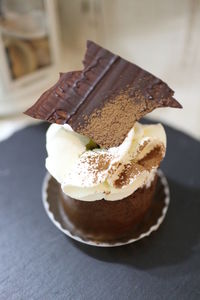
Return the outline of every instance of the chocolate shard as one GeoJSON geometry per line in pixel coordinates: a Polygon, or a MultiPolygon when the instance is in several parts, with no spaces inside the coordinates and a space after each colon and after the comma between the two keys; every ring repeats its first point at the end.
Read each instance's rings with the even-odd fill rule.
{"type": "Polygon", "coordinates": [[[62,124],[66,123],[70,124],[75,131],[89,137],[102,147],[111,147],[120,145],[125,137],[136,121],[156,108],[161,107],[170,107],[181,108],[182,106],[173,97],[174,91],[170,89],[166,83],[134,64],[129,62],[94,43],[88,40],[86,54],[83,62],[84,66],[84,70],[65,73],[60,73],[60,77],[57,83],[43,94],[35,104],[24,113],[29,116],[55,123],[62,124]]]}

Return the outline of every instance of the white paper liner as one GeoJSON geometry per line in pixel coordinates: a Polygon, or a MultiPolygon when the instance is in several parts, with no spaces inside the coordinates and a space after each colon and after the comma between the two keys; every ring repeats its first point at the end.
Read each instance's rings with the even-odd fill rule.
{"type": "Polygon", "coordinates": [[[157,173],[163,186],[165,198],[164,201],[165,204],[162,210],[161,216],[157,219],[157,223],[150,227],[149,230],[143,233],[136,238],[130,239],[128,241],[122,242],[110,243],[96,242],[88,240],[84,240],[79,237],[80,236],[72,235],[67,229],[63,228],[61,224],[56,220],[53,213],[50,209],[48,201],[48,188],[49,182],[51,178],[51,176],[48,172],[45,176],[42,187],[42,199],[45,210],[48,216],[55,226],[61,231],[68,236],[77,241],[88,245],[102,247],[115,247],[124,245],[132,243],[137,241],[145,237],[149,236],[152,232],[157,230],[163,221],[166,215],[170,201],[170,197],[169,186],[166,177],[165,177],[163,172],[159,169],[157,173]]]}

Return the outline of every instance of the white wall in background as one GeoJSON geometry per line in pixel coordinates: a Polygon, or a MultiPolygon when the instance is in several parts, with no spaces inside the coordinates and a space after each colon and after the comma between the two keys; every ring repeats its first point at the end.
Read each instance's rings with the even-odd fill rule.
{"type": "Polygon", "coordinates": [[[166,1],[154,0],[145,0],[141,1],[133,0],[81,0],[71,1],[59,0],[62,37],[64,48],[63,65],[64,71],[81,67],[82,56],[84,52],[86,39],[92,39],[100,43],[104,46],[139,65],[166,81],[175,92],[175,96],[184,106],[184,110],[166,109],[159,109],[153,112],[150,116],[158,119],[183,130],[199,138],[200,138],[200,0],[170,0],[166,1]]]}

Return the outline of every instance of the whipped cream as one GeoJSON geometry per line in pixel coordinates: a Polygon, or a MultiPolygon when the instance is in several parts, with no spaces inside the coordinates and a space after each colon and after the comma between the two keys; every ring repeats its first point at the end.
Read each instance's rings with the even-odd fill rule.
{"type": "Polygon", "coordinates": [[[80,156],[86,149],[86,145],[89,141],[89,138],[83,136],[73,131],[69,125],[62,125],[52,124],[47,131],[46,138],[46,147],[48,155],[46,159],[46,167],[50,174],[60,183],[62,183],[66,175],[73,167],[80,156]]]}
{"type": "Polygon", "coordinates": [[[166,143],[166,137],[164,129],[161,124],[151,125],[143,125],[137,122],[129,132],[126,138],[120,146],[107,149],[99,149],[87,150],[86,146],[89,142],[88,138],[74,132],[69,125],[62,125],[52,124],[47,131],[47,148],[48,156],[46,160],[46,167],[51,174],[60,183],[64,193],[73,198],[86,201],[93,201],[102,199],[109,200],[120,200],[130,195],[139,188],[144,186],[149,187],[155,175],[160,162],[165,155],[166,143]],[[159,159],[152,161],[149,167],[145,159],[154,149],[159,149],[159,159]]]}

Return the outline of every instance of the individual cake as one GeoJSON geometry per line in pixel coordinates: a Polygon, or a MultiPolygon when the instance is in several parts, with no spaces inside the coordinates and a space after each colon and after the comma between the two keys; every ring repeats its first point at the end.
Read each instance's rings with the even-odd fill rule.
{"type": "Polygon", "coordinates": [[[157,180],[157,170],[166,153],[166,137],[164,129],[161,124],[151,125],[143,125],[137,121],[149,112],[158,107],[172,107],[181,108],[181,106],[173,97],[174,92],[162,81],[139,67],[125,60],[94,43],[89,41],[87,45],[87,49],[84,60],[84,70],[60,74],[60,78],[56,84],[42,95],[39,100],[25,113],[33,117],[48,121],[52,123],[47,132],[47,154],[46,165],[47,169],[56,180],[60,186],[59,202],[63,213],[74,233],[83,238],[99,242],[112,242],[130,239],[138,226],[147,215],[151,207],[155,192],[157,180]]]}

